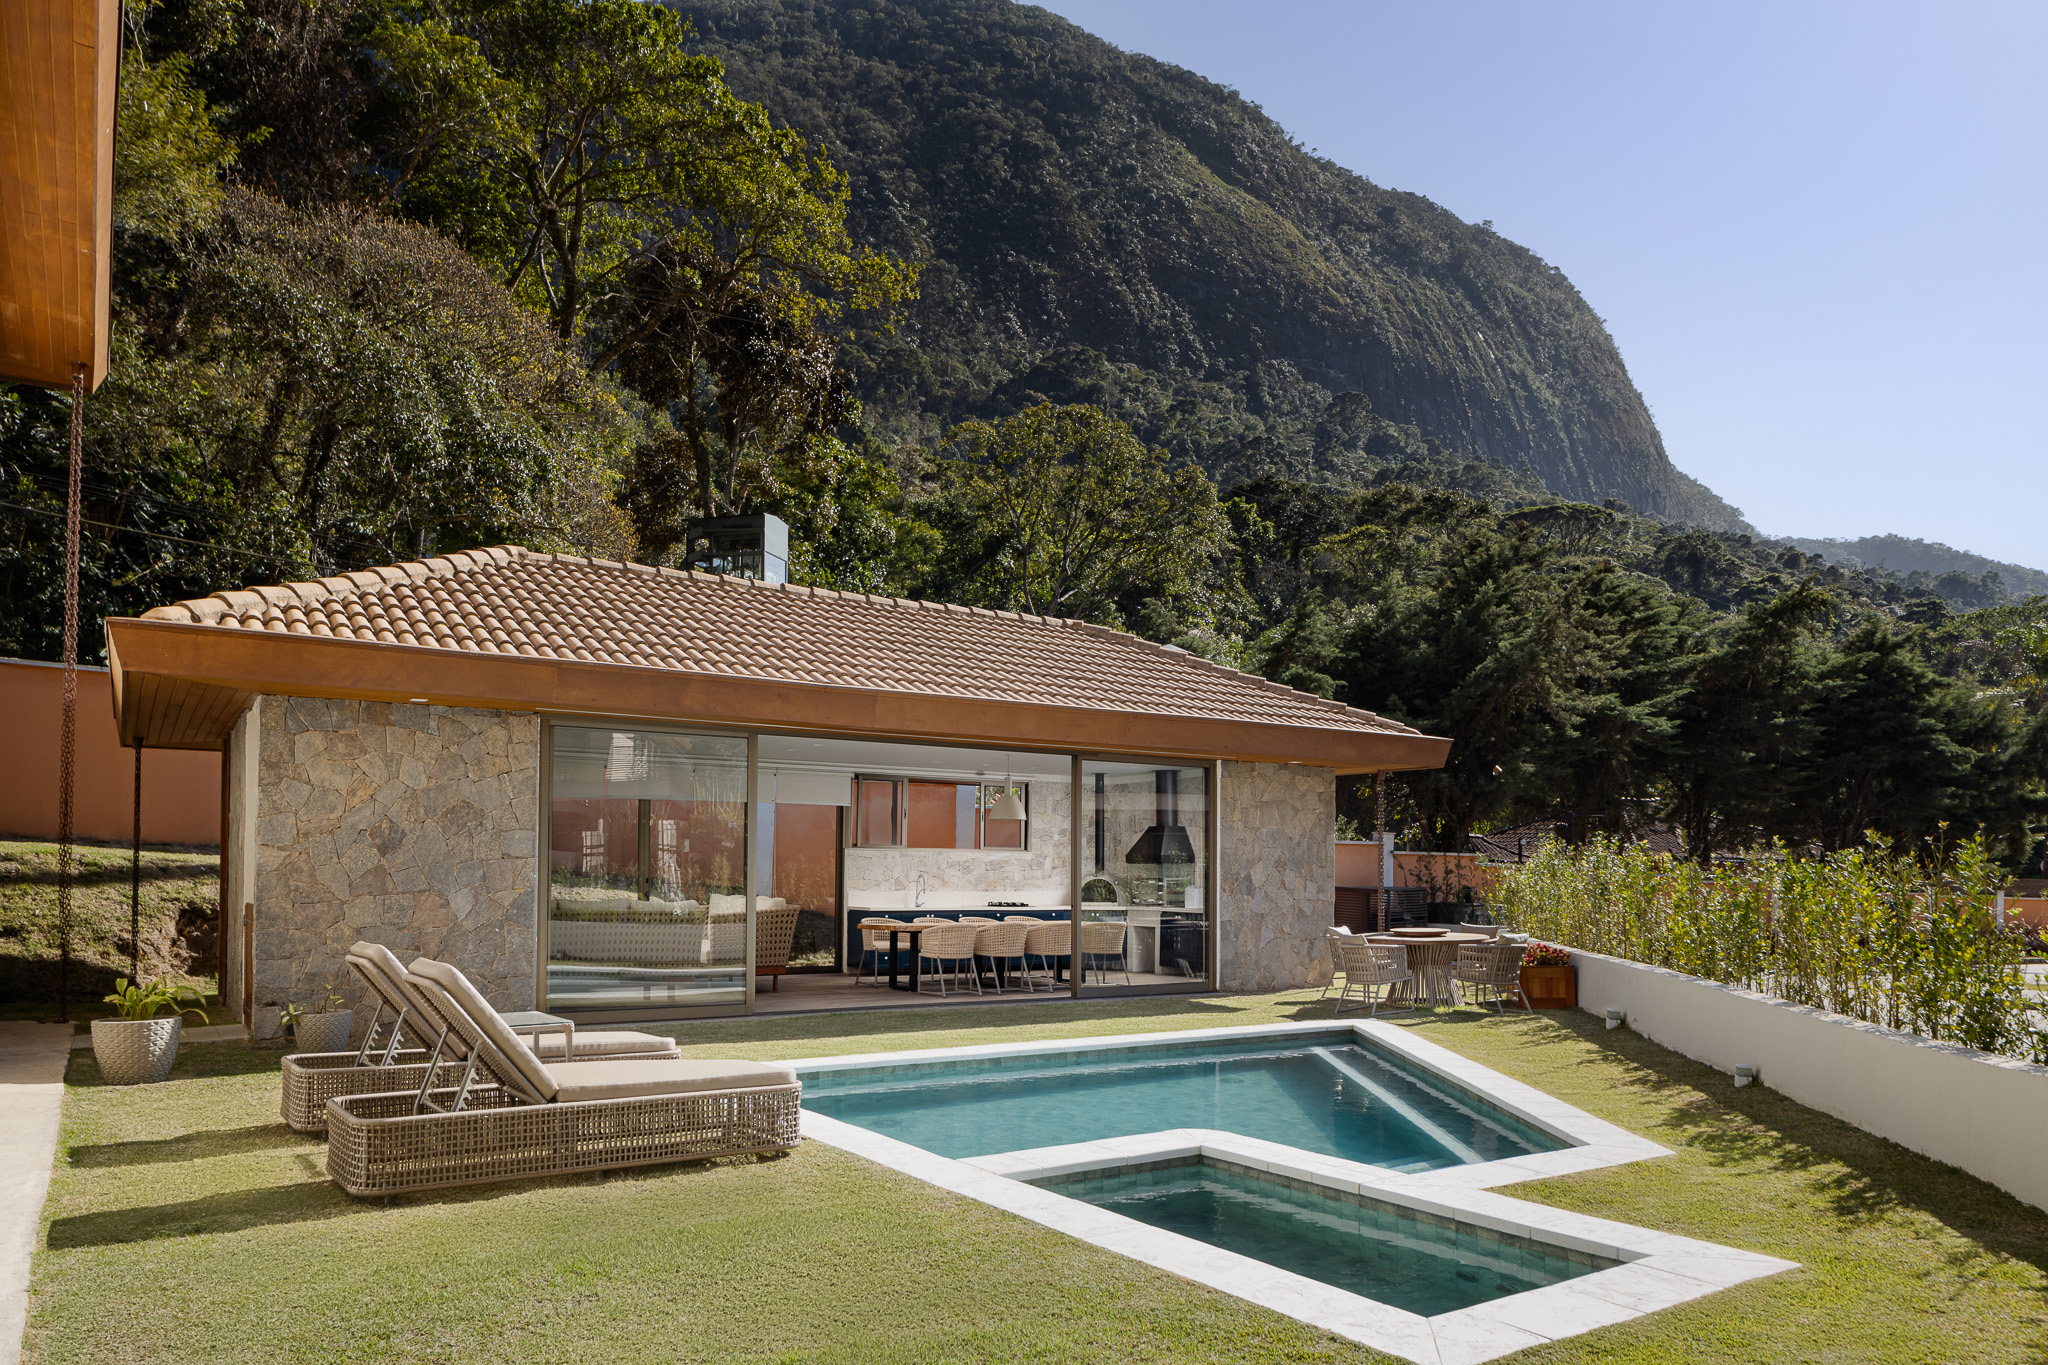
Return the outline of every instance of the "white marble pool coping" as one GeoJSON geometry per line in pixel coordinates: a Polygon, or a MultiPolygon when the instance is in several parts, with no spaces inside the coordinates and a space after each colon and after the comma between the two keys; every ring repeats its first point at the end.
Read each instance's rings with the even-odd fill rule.
{"type": "Polygon", "coordinates": [[[1793,1262],[1538,1205],[1489,1192],[1491,1187],[1669,1155],[1668,1150],[1389,1024],[1356,1020],[1348,1027],[1327,1023],[1283,1024],[819,1058],[789,1063],[804,1073],[1221,1041],[1277,1041],[1292,1035],[1349,1032],[1467,1088],[1570,1145],[1559,1151],[1409,1174],[1215,1130],[1183,1129],[955,1160],[805,1109],[801,1119],[804,1136],[1421,1365],[1468,1365],[1638,1317],[1739,1283],[1797,1268],[1793,1262]],[[1564,1282],[1431,1318],[1408,1312],[1026,1183],[1034,1178],[1202,1155],[1624,1263],[1564,1282]]]}

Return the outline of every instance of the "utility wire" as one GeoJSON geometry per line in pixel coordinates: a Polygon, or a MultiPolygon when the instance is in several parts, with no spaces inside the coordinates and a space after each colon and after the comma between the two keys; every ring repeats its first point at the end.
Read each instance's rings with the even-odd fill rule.
{"type": "MultiPolygon", "coordinates": [[[[243,556],[247,558],[270,561],[273,557],[264,553],[193,540],[168,534],[81,518],[81,524],[123,533],[136,535],[243,556]]],[[[0,500],[1,507],[61,518],[66,514],[61,511],[0,500]]]]}

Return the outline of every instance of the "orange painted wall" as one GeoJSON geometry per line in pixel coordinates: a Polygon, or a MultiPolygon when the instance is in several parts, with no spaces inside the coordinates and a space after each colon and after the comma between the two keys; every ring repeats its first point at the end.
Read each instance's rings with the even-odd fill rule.
{"type": "Polygon", "coordinates": [[[2019,922],[2038,927],[2048,927],[2048,898],[2022,898],[2008,897],[2005,902],[2005,913],[2008,924],[2019,922]]]}
{"type": "MultiPolygon", "coordinates": [[[[0,660],[0,834],[39,839],[57,835],[58,761],[61,720],[62,672],[59,666],[18,660],[0,660]]],[[[110,675],[105,669],[79,669],[78,740],[74,832],[83,838],[126,842],[132,833],[133,753],[118,743],[112,709],[110,675]]],[[[145,842],[217,845],[220,841],[220,756],[217,752],[145,749],[143,765],[143,838],[145,842]]]]}

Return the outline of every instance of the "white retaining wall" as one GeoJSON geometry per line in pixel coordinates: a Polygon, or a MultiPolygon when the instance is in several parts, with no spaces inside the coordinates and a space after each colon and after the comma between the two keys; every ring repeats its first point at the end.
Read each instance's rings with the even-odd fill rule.
{"type": "Polygon", "coordinates": [[[1760,1082],[1801,1103],[1993,1183],[2035,1207],[2048,1208],[2048,1165],[2040,1158],[2038,1138],[2048,1131],[2048,1068],[1923,1038],[1667,970],[1574,950],[1579,1006],[1596,1015],[1620,1006],[1631,1028],[1665,1047],[1724,1071],[1754,1063],[1760,1082]]]}

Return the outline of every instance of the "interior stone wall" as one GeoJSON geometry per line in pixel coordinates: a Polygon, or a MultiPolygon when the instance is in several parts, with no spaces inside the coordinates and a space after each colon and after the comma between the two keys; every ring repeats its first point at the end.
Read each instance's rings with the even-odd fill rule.
{"type": "Polygon", "coordinates": [[[1016,851],[986,850],[851,848],[844,850],[844,904],[851,909],[910,905],[919,871],[926,873],[929,905],[979,904],[991,899],[1024,901],[1042,905],[1065,905],[1070,897],[1071,794],[1068,782],[1030,781],[1028,849],[1016,851]]]}
{"type": "Polygon", "coordinates": [[[1335,777],[1329,770],[1307,766],[1227,762],[1222,765],[1221,858],[1219,873],[1219,985],[1225,990],[1268,991],[1319,985],[1329,979],[1332,965],[1324,935],[1333,920],[1335,887],[1335,777]]]}
{"type": "Polygon", "coordinates": [[[373,1003],[345,969],[346,948],[360,938],[382,943],[404,959],[420,954],[448,960],[466,971],[498,1009],[528,1009],[535,1005],[537,843],[539,824],[539,719],[532,714],[326,699],[264,697],[258,702],[255,843],[254,1034],[277,1037],[279,1008],[290,1001],[317,1007],[332,989],[358,1010],[358,1033],[373,1003]]]}

